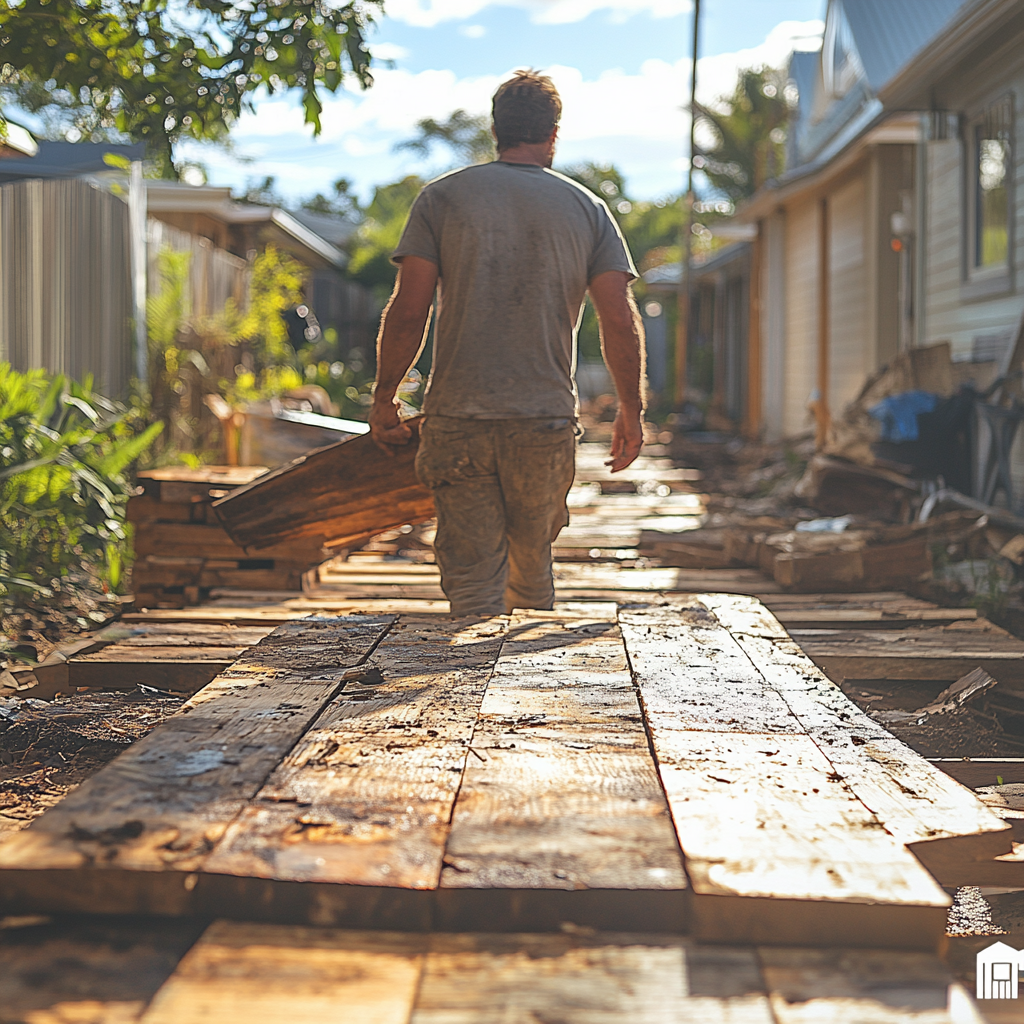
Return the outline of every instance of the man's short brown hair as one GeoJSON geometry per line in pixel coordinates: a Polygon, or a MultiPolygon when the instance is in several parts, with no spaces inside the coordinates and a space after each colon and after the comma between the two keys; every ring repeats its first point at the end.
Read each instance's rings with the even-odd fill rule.
{"type": "Polygon", "coordinates": [[[492,109],[493,123],[499,151],[521,144],[532,144],[545,142],[559,122],[562,106],[558,92],[550,78],[530,70],[517,71],[514,76],[499,87],[493,98],[492,109]]]}

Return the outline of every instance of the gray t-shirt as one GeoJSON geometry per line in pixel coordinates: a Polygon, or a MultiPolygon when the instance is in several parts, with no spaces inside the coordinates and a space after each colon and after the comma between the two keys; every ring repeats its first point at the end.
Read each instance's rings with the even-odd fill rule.
{"type": "Polygon", "coordinates": [[[559,173],[533,165],[494,162],[454,171],[427,184],[416,199],[393,259],[414,255],[438,264],[440,277],[432,370],[424,403],[425,413],[462,418],[574,417],[577,405],[574,380],[576,337],[588,282],[603,272],[615,270],[637,277],[628,249],[604,201],[559,173]]]}

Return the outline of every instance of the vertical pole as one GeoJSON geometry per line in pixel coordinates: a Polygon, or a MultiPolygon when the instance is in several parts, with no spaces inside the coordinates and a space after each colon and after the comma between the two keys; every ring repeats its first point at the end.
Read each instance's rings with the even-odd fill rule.
{"type": "Polygon", "coordinates": [[[764,232],[762,220],[757,222],[757,234],[752,243],[749,267],[747,377],[746,416],[744,426],[744,435],[755,440],[761,432],[762,405],[762,390],[761,301],[760,296],[762,249],[764,242],[764,232]]]}
{"type": "Polygon", "coordinates": [[[690,267],[692,247],[693,207],[693,163],[695,140],[695,119],[694,115],[699,47],[699,25],[701,0],[694,0],[690,94],[689,108],[691,119],[689,138],[689,161],[685,202],[685,215],[682,228],[681,251],[681,269],[677,300],[676,348],[675,357],[675,402],[680,406],[685,400],[687,378],[688,340],[691,306],[691,278],[690,267]]]}
{"type": "Polygon", "coordinates": [[[145,387],[148,373],[148,341],[146,320],[147,276],[146,232],[147,218],[146,192],[143,177],[143,166],[140,160],[131,163],[128,204],[129,210],[130,247],[135,349],[134,371],[141,387],[145,387]]]}
{"type": "Polygon", "coordinates": [[[915,201],[915,227],[913,245],[913,346],[922,347],[925,343],[925,305],[928,203],[927,181],[928,175],[928,140],[930,132],[930,119],[927,114],[922,114],[920,120],[920,137],[915,149],[914,197],[915,201]]]}
{"type": "Polygon", "coordinates": [[[820,199],[819,216],[819,261],[818,348],[817,384],[818,398],[815,408],[816,430],[816,443],[819,447],[823,444],[830,422],[828,397],[829,389],[829,324],[830,290],[829,233],[828,200],[827,195],[820,199]]]}

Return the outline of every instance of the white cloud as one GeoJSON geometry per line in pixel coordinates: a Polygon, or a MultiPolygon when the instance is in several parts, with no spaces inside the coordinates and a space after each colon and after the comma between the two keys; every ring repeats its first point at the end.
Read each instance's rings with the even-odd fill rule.
{"type": "Polygon", "coordinates": [[[475,39],[481,38],[486,34],[487,30],[485,26],[478,24],[472,24],[459,27],[459,33],[468,38],[475,39]]]}
{"type": "Polygon", "coordinates": [[[374,43],[373,50],[373,56],[377,59],[384,61],[396,61],[406,58],[409,54],[408,49],[398,44],[387,42],[374,43]]]}
{"type": "Polygon", "coordinates": [[[510,6],[525,9],[531,13],[531,20],[538,24],[560,24],[579,22],[596,11],[607,10],[611,12],[614,20],[622,20],[638,12],[647,11],[657,18],[671,17],[689,12],[692,8],[692,0],[389,0],[387,11],[388,18],[419,27],[431,28],[444,21],[469,19],[490,6],[510,6]]]}
{"type": "MultiPolygon", "coordinates": [[[[773,28],[763,43],[748,49],[704,57],[699,60],[697,80],[699,100],[706,104],[714,102],[718,97],[732,93],[740,69],[765,66],[783,67],[793,50],[813,50],[819,48],[825,24],[819,20],[803,22],[791,21],[782,22],[773,28]]],[[[688,71],[686,77],[688,83],[689,75],[688,71]]]]}
{"type": "MultiPolygon", "coordinates": [[[[377,183],[390,181],[408,173],[430,174],[444,166],[426,167],[415,155],[394,150],[395,145],[413,135],[417,121],[427,117],[443,118],[458,107],[480,115],[489,111],[491,95],[509,73],[460,79],[452,70],[411,71],[383,68],[375,72],[375,85],[365,92],[342,92],[326,98],[322,116],[323,134],[312,142],[296,98],[271,97],[258,102],[256,114],[244,114],[233,135],[238,150],[255,159],[247,168],[207,149],[198,155],[183,149],[181,157],[204,159],[216,180],[238,183],[248,177],[276,174],[283,191],[300,197],[321,189],[339,175],[353,176],[364,195],[377,183]]],[[[635,74],[611,69],[589,80],[576,68],[558,65],[547,69],[561,92],[564,106],[558,161],[563,165],[588,159],[619,164],[637,197],[656,196],[681,188],[689,123],[683,108],[688,100],[689,59],[675,61],[647,60],[635,74]]],[[[740,68],[764,65],[782,66],[795,45],[808,49],[821,29],[821,22],[782,22],[758,47],[702,58],[698,71],[698,95],[705,103],[731,92],[740,68]]]]}

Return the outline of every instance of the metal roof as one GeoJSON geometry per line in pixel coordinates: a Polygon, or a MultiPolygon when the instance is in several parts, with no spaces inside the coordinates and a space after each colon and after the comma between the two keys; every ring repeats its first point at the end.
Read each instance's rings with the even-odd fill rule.
{"type": "Polygon", "coordinates": [[[130,161],[144,160],[145,144],[141,143],[125,145],[104,143],[39,141],[37,155],[0,161],[0,180],[9,180],[29,178],[65,178],[116,170],[103,159],[108,154],[122,157],[130,161]]]}
{"type": "MultiPolygon", "coordinates": [[[[738,241],[722,247],[714,252],[703,262],[691,261],[691,270],[694,282],[707,274],[713,273],[746,260],[749,256],[751,245],[749,241],[738,241]]],[[[678,288],[680,282],[681,262],[677,261],[660,265],[645,272],[642,276],[644,282],[652,292],[672,290],[678,288]]]]}
{"type": "Polygon", "coordinates": [[[907,63],[935,38],[969,0],[832,0],[841,6],[854,38],[871,90],[876,93],[907,63]]]}

